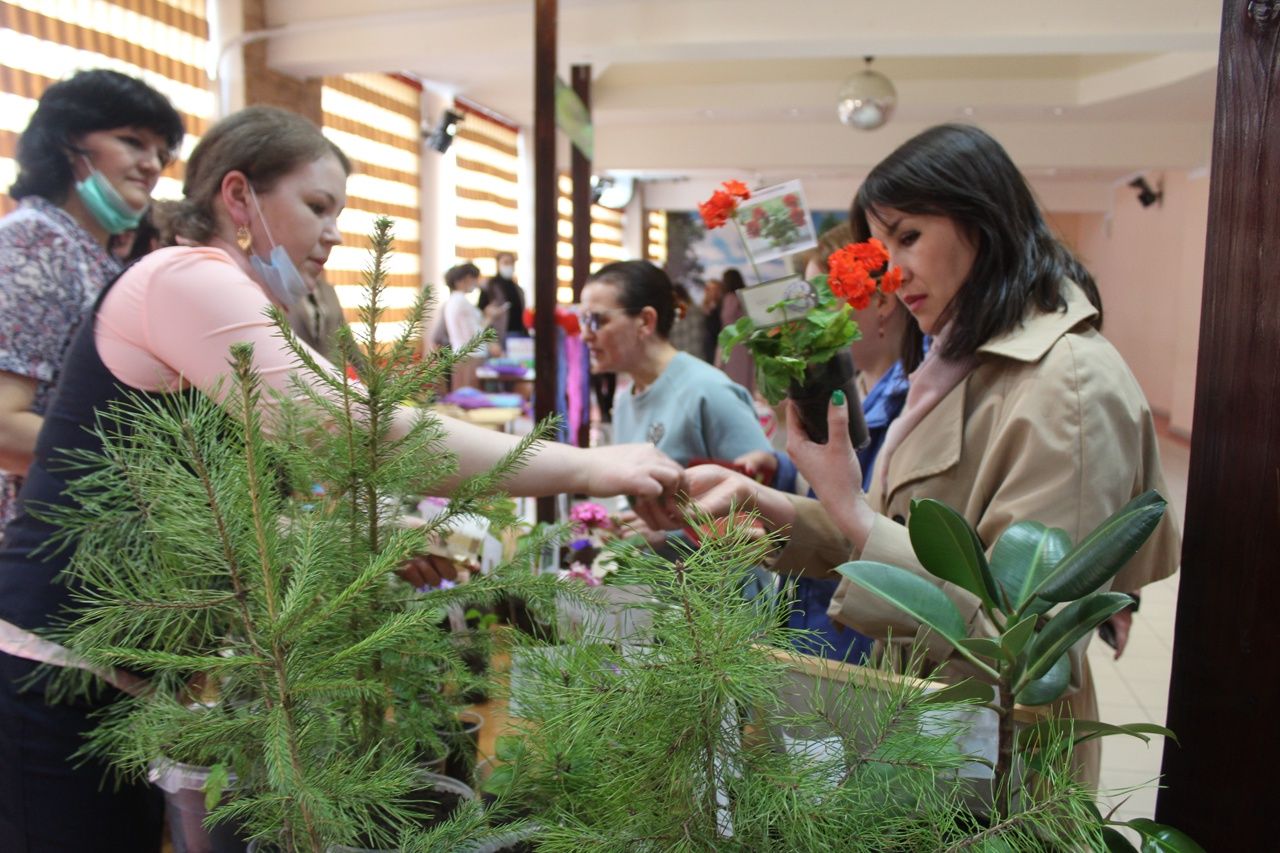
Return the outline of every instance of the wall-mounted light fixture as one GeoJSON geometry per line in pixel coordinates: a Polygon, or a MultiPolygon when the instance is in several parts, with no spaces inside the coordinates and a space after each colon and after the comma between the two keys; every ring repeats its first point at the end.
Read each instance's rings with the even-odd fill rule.
{"type": "Polygon", "coordinates": [[[1138,176],[1127,184],[1138,191],[1138,199],[1141,205],[1146,208],[1162,202],[1163,194],[1163,189],[1162,182],[1157,184],[1157,188],[1153,189],[1144,176],[1138,176]]]}
{"type": "Polygon", "coordinates": [[[424,125],[424,136],[428,147],[443,154],[449,149],[457,132],[458,125],[464,117],[460,114],[451,109],[445,109],[442,113],[434,130],[427,132],[424,125]]]}

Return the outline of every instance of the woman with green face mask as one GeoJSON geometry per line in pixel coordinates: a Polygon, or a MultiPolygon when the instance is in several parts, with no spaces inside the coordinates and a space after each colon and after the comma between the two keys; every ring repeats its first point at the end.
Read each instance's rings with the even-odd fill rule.
{"type": "Polygon", "coordinates": [[[80,72],[47,88],[17,144],[18,177],[8,192],[20,207],[0,220],[0,526],[12,517],[15,495],[32,457],[43,414],[56,381],[67,344],[106,283],[119,272],[119,264],[107,249],[111,237],[136,227],[149,206],[154,185],[183,138],[182,119],[165,97],[142,81],[114,71],[100,69],[80,72]]]}

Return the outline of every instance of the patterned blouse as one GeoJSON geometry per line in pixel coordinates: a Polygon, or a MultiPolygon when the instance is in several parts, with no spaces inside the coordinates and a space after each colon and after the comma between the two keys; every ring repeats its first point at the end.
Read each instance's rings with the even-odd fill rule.
{"type": "MultiPolygon", "coordinates": [[[[58,378],[64,353],[75,331],[91,309],[101,289],[119,272],[120,264],[64,210],[39,196],[23,199],[18,209],[0,220],[0,370],[37,380],[32,411],[43,415],[58,378]]],[[[10,521],[21,478],[0,471],[0,526],[10,521]]]]}

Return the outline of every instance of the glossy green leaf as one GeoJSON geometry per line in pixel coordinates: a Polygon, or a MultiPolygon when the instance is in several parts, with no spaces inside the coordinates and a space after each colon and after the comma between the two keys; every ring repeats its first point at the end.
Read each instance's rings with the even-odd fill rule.
{"type": "Polygon", "coordinates": [[[856,585],[882,598],[905,612],[917,621],[927,626],[956,646],[965,638],[966,630],[964,619],[957,608],[941,589],[928,581],[904,569],[872,561],[857,561],[838,566],[837,571],[856,585]]]}
{"type": "Polygon", "coordinates": [[[1098,593],[1072,602],[1058,612],[1032,640],[1028,652],[1028,661],[1020,679],[1030,681],[1041,677],[1077,642],[1112,615],[1130,605],[1132,599],[1121,593],[1098,593]]]}
{"type": "Polygon", "coordinates": [[[1028,641],[1032,638],[1038,618],[1036,614],[1030,614],[1017,623],[1011,626],[1004,631],[1001,639],[1001,643],[1010,660],[1015,660],[1027,645],[1028,641]]]}
{"type": "MultiPolygon", "coordinates": [[[[1103,730],[1087,733],[1076,739],[1076,745],[1103,736],[1125,734],[1149,742],[1147,735],[1159,735],[1172,740],[1177,741],[1175,734],[1166,727],[1151,723],[1133,723],[1110,727],[1115,730],[1103,730]]],[[[1077,733],[1081,730],[1078,723],[1076,727],[1077,733]]]]}
{"type": "Polygon", "coordinates": [[[1129,820],[1125,825],[1137,831],[1142,838],[1141,853],[1204,853],[1204,849],[1185,833],[1173,827],[1143,818],[1129,820]]]}
{"type": "Polygon", "coordinates": [[[933,575],[958,586],[978,596],[989,608],[1003,608],[1003,601],[990,570],[981,541],[963,516],[945,504],[931,499],[912,501],[908,528],[913,548],[922,565],[933,575]]]}
{"type": "MultiPolygon", "coordinates": [[[[1026,521],[1013,524],[1002,533],[994,546],[990,561],[991,572],[998,585],[1004,592],[1013,610],[1019,610],[1027,604],[1033,590],[1071,549],[1071,541],[1066,531],[1056,528],[1049,528],[1039,522],[1026,521]]],[[[1046,612],[1053,603],[1040,600],[1031,607],[1030,612],[1046,612]]]]}
{"type": "Polygon", "coordinates": [[[1047,600],[1057,602],[1073,601],[1098,589],[1111,579],[1140,548],[1153,532],[1165,513],[1166,501],[1153,489],[1135,498],[1101,524],[1064,557],[1035,589],[1036,594],[1047,600]]]}
{"type": "Polygon", "coordinates": [[[1013,663],[1013,658],[1007,652],[1001,643],[997,640],[985,638],[969,638],[961,641],[963,647],[980,656],[995,660],[1006,660],[1013,663]]]}
{"type": "Polygon", "coordinates": [[[1064,654],[1058,660],[1043,676],[1029,684],[1016,694],[1015,701],[1024,705],[1040,705],[1049,703],[1059,698],[1068,687],[1071,669],[1069,657],[1064,654]]]}
{"type": "Polygon", "coordinates": [[[1124,835],[1112,827],[1103,827],[1101,834],[1106,847],[1107,853],[1138,853],[1137,849],[1128,840],[1124,835]]]}
{"type": "Polygon", "coordinates": [[[1140,723],[1117,725],[1091,720],[1077,720],[1065,721],[1056,719],[1042,721],[1020,731],[1017,740],[1019,746],[1027,746],[1049,737],[1070,725],[1077,744],[1093,738],[1111,735],[1128,735],[1149,743],[1149,735],[1160,735],[1173,738],[1173,733],[1165,727],[1149,723],[1140,723]]]}
{"type": "Polygon", "coordinates": [[[926,694],[922,701],[925,704],[943,704],[947,703],[976,701],[984,703],[995,701],[995,691],[991,685],[973,678],[968,678],[960,682],[926,694]]]}

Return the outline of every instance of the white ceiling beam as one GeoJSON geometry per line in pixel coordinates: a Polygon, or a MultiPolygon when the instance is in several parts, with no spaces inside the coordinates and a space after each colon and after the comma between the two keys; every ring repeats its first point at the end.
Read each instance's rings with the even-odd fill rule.
{"type": "MultiPolygon", "coordinates": [[[[596,168],[670,172],[718,168],[750,173],[761,170],[790,170],[798,174],[839,164],[851,169],[868,168],[887,156],[896,146],[927,127],[927,123],[896,122],[878,131],[863,134],[835,123],[792,123],[778,121],[761,123],[685,123],[653,124],[639,134],[633,126],[602,125],[596,128],[596,168]]],[[[1201,123],[1111,123],[1099,124],[1036,122],[982,123],[1009,151],[1016,163],[1023,169],[1047,168],[1129,170],[1149,168],[1190,168],[1208,161],[1212,129],[1201,123]]]]}

